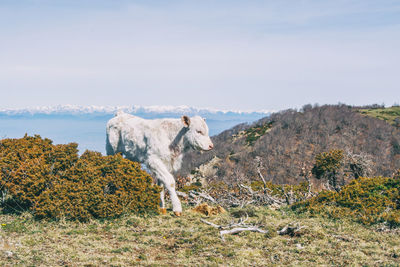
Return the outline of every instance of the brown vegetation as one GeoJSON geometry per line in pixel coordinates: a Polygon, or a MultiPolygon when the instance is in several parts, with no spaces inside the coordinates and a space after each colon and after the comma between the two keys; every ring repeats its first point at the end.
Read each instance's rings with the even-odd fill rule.
{"type": "Polygon", "coordinates": [[[203,214],[207,216],[213,215],[217,215],[221,213],[225,213],[226,211],[225,209],[220,206],[216,206],[216,207],[211,206],[206,203],[203,203],[199,205],[192,209],[194,211],[203,214]]]}
{"type": "MultiPolygon", "coordinates": [[[[179,173],[183,176],[187,175],[198,166],[209,161],[216,156],[222,160],[216,165],[212,167],[216,169],[216,176],[206,177],[208,181],[214,180],[223,181],[229,184],[233,182],[259,180],[259,172],[268,181],[283,184],[295,184],[305,180],[301,175],[303,166],[314,166],[316,155],[335,149],[342,150],[345,156],[352,155],[353,160],[367,160],[370,164],[368,171],[370,176],[389,176],[400,167],[400,130],[382,120],[360,114],[357,108],[344,105],[333,105],[317,106],[305,105],[301,111],[287,110],[273,114],[250,125],[242,124],[213,137],[214,149],[209,153],[202,153],[195,152],[188,154],[184,160],[185,168],[179,173]],[[262,165],[260,165],[257,159],[261,159],[262,165]],[[249,144],[249,132],[251,139],[249,144]]],[[[320,181],[313,177],[311,182],[316,187],[320,188],[320,181]]],[[[353,178],[361,176],[355,172],[349,172],[353,178]]]]}

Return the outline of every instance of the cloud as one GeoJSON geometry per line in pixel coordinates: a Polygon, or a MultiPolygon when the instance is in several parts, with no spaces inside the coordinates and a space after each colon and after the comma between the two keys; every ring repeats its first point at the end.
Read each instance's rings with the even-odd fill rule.
{"type": "Polygon", "coordinates": [[[268,108],[277,109],[317,102],[324,103],[344,102],[358,104],[381,102],[399,101],[398,85],[400,81],[397,72],[400,66],[400,26],[399,6],[396,2],[344,1],[256,1],[148,2],[116,1],[113,5],[102,2],[98,6],[89,1],[66,2],[60,6],[52,2],[32,1],[25,5],[19,6],[7,5],[0,8],[0,22],[11,26],[0,29],[0,90],[7,91],[7,99],[0,100],[0,106],[13,107],[54,104],[143,105],[180,105],[209,106],[232,109],[257,109],[268,108]]]}

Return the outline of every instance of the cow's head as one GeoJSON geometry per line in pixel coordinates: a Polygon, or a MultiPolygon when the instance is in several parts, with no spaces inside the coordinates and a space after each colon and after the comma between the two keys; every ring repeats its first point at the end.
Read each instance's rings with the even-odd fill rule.
{"type": "Polygon", "coordinates": [[[189,118],[188,116],[182,116],[181,120],[185,127],[187,127],[187,131],[184,137],[185,141],[191,145],[194,149],[199,150],[210,150],[213,148],[213,144],[209,136],[209,130],[207,125],[204,119],[199,116],[189,118]]]}

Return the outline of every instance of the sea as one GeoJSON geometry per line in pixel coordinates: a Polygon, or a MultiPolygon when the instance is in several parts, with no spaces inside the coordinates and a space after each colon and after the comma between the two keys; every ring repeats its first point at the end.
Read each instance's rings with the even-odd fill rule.
{"type": "Polygon", "coordinates": [[[183,106],[175,107],[160,107],[156,106],[146,107],[140,107],[136,106],[128,107],[103,107],[91,106],[87,107],[75,106],[58,106],[54,107],[39,107],[23,109],[0,109],[0,139],[9,138],[21,138],[26,134],[31,136],[38,135],[51,139],[55,144],[78,143],[79,152],[82,153],[86,150],[98,151],[105,155],[105,144],[106,136],[105,129],[107,121],[112,118],[117,110],[123,110],[128,113],[148,119],[165,118],[179,118],[184,114],[190,116],[199,115],[205,118],[210,130],[210,136],[216,135],[232,127],[242,123],[251,123],[270,114],[265,111],[223,111],[212,109],[201,109],[183,106]]]}

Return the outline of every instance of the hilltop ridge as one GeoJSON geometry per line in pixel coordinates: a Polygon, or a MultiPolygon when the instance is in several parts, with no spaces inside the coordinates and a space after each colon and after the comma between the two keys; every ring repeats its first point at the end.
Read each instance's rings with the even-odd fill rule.
{"type": "MultiPolygon", "coordinates": [[[[366,155],[373,163],[371,175],[383,175],[390,176],[396,169],[400,168],[400,129],[380,119],[361,114],[360,107],[354,107],[341,104],[337,105],[312,106],[307,104],[300,110],[288,109],[263,118],[249,125],[245,124],[240,124],[213,137],[214,149],[211,153],[192,152],[185,157],[183,166],[187,166],[179,174],[183,176],[195,171],[197,166],[208,163],[215,157],[222,160],[210,167],[214,170],[213,175],[219,179],[226,181],[245,179],[250,180],[258,179],[258,169],[260,169],[263,176],[275,183],[297,183],[305,180],[300,175],[302,167],[313,165],[316,154],[333,149],[339,149],[353,153],[366,155]]],[[[212,176],[206,179],[214,179],[212,176]]]]}

